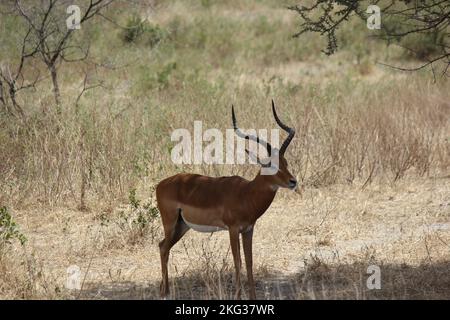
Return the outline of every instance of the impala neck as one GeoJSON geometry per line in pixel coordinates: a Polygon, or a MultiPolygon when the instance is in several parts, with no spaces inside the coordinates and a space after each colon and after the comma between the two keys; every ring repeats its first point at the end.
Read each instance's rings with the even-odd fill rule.
{"type": "Polygon", "coordinates": [[[263,175],[259,172],[257,176],[250,182],[250,195],[252,207],[255,216],[255,220],[257,219],[265,212],[272,202],[276,194],[278,188],[273,185],[271,181],[271,176],[263,175]]]}

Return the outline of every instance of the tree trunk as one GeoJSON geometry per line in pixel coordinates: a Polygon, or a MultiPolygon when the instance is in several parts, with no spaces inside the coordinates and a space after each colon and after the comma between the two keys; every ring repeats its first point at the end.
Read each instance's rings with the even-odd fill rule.
{"type": "Polygon", "coordinates": [[[17,111],[22,119],[25,120],[25,115],[22,108],[19,104],[16,99],[16,90],[14,86],[14,84],[10,84],[9,93],[10,98],[13,106],[17,111]]]}
{"type": "Polygon", "coordinates": [[[4,105],[6,105],[6,102],[4,97],[4,93],[3,84],[1,80],[0,81],[0,102],[4,105]]]}
{"type": "Polygon", "coordinates": [[[49,67],[51,75],[53,87],[54,96],[56,104],[58,114],[61,113],[61,104],[60,91],[58,82],[57,71],[55,66],[53,65],[49,67]]]}
{"type": "Polygon", "coordinates": [[[2,82],[0,79],[0,102],[3,106],[6,112],[7,113],[13,116],[14,116],[14,114],[10,109],[6,100],[6,96],[4,92],[4,87],[2,82]]]}

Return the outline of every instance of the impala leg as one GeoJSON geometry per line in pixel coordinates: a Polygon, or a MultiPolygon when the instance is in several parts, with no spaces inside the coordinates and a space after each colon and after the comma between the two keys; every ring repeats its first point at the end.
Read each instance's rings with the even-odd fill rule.
{"type": "Polygon", "coordinates": [[[180,218],[175,225],[173,229],[165,230],[165,238],[159,243],[160,251],[161,263],[162,275],[162,279],[160,287],[160,294],[162,298],[167,297],[169,293],[168,270],[168,263],[170,250],[183,236],[189,229],[189,228],[180,218]]]}
{"type": "Polygon", "coordinates": [[[166,298],[169,293],[168,276],[168,271],[167,267],[169,255],[169,250],[167,245],[166,244],[167,242],[165,237],[159,244],[160,250],[161,264],[162,276],[162,280],[160,286],[160,292],[161,298],[166,298]]]}
{"type": "Polygon", "coordinates": [[[235,299],[241,299],[241,293],[240,272],[241,265],[240,248],[239,233],[238,229],[231,229],[231,227],[229,232],[230,238],[230,243],[232,251],[234,261],[235,269],[235,299]]]}
{"type": "Polygon", "coordinates": [[[246,267],[249,286],[249,299],[254,300],[256,299],[255,285],[254,282],[253,273],[252,250],[252,249],[252,248],[253,226],[248,232],[242,233],[243,247],[245,258],[246,267]]]}

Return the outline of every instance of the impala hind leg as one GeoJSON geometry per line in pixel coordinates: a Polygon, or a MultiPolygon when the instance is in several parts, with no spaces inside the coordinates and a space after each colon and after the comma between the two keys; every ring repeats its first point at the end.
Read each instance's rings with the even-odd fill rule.
{"type": "Polygon", "coordinates": [[[230,228],[229,232],[230,238],[230,242],[235,268],[235,299],[241,299],[241,292],[240,273],[241,265],[240,248],[239,233],[238,229],[234,228],[230,228]]]}
{"type": "Polygon", "coordinates": [[[252,250],[252,244],[253,230],[253,226],[249,231],[242,233],[243,246],[247,273],[249,289],[249,299],[251,300],[255,300],[256,298],[255,286],[253,277],[253,273],[252,250]]]}
{"type": "Polygon", "coordinates": [[[170,250],[183,236],[189,229],[189,228],[183,220],[180,215],[174,224],[168,226],[164,225],[165,238],[159,243],[161,262],[162,275],[162,279],[160,287],[160,294],[162,298],[166,298],[169,293],[168,270],[168,262],[169,258],[170,250]]]}

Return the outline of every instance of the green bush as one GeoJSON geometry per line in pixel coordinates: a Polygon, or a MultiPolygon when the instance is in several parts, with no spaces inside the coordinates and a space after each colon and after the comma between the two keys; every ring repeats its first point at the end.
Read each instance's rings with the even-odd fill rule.
{"type": "Polygon", "coordinates": [[[5,244],[10,244],[15,239],[19,241],[23,245],[26,243],[27,239],[24,234],[20,232],[17,224],[8,210],[5,206],[0,207],[0,247],[5,244]]]}
{"type": "Polygon", "coordinates": [[[167,88],[169,84],[169,77],[172,72],[172,71],[176,69],[176,64],[177,63],[173,62],[165,65],[161,71],[157,73],[157,81],[160,89],[167,88]]]}
{"type": "Polygon", "coordinates": [[[131,189],[129,193],[129,201],[132,208],[137,209],[139,208],[140,204],[140,200],[137,199],[136,194],[136,189],[131,189]]]}
{"type": "Polygon", "coordinates": [[[166,31],[162,29],[159,25],[155,25],[151,23],[146,20],[141,19],[138,15],[135,14],[129,18],[126,24],[126,27],[122,33],[122,38],[125,42],[130,43],[134,43],[141,42],[152,47],[156,46],[161,40],[166,37],[166,31]]]}
{"type": "Polygon", "coordinates": [[[207,9],[211,7],[212,5],[212,1],[210,0],[201,0],[201,3],[202,7],[207,8],[207,9]]]}
{"type": "Polygon", "coordinates": [[[159,26],[157,25],[153,25],[147,22],[144,32],[146,44],[150,46],[150,47],[154,47],[166,37],[166,31],[159,26]]]}
{"type": "Polygon", "coordinates": [[[134,42],[143,34],[144,30],[144,23],[142,19],[137,15],[132,15],[128,20],[126,24],[126,30],[125,28],[122,34],[122,37],[125,42],[134,42]]]}
{"type": "MultiPolygon", "coordinates": [[[[135,189],[131,189],[129,193],[129,208],[119,211],[118,216],[114,223],[119,229],[127,244],[132,245],[141,244],[148,235],[151,239],[153,242],[159,229],[159,225],[155,223],[160,214],[153,196],[147,202],[142,204],[142,201],[137,198],[136,191],[135,189]]],[[[108,224],[109,221],[105,221],[104,226],[108,224]]],[[[152,196],[154,193],[154,186],[152,189],[152,196]]]]}

